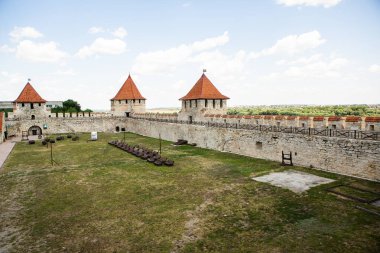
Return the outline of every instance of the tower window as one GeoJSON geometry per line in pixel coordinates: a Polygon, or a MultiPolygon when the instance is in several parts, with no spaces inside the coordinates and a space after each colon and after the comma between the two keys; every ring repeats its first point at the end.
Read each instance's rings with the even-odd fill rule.
{"type": "Polygon", "coordinates": [[[220,108],[223,108],[223,100],[220,100],[220,108]]]}
{"type": "Polygon", "coordinates": [[[209,106],[208,105],[208,100],[206,98],[205,103],[205,107],[209,106]]]}
{"type": "Polygon", "coordinates": [[[135,99],[133,99],[133,103],[135,103],[135,99]]]}
{"type": "Polygon", "coordinates": [[[192,108],[192,100],[190,100],[190,108],[192,108]]]}
{"type": "Polygon", "coordinates": [[[24,105],[26,104],[22,103],[22,107],[26,106],[24,105]]]}
{"type": "Polygon", "coordinates": [[[187,101],[182,102],[184,103],[184,107],[187,108],[187,101]]]}
{"type": "Polygon", "coordinates": [[[213,100],[213,108],[215,108],[215,100],[213,100]]]}
{"type": "Polygon", "coordinates": [[[197,100],[195,100],[195,107],[197,107],[197,100]]]}
{"type": "Polygon", "coordinates": [[[33,108],[34,110],[34,104],[32,103],[30,105],[32,110],[33,108]]]}
{"type": "Polygon", "coordinates": [[[138,101],[139,105],[141,102],[140,98],[138,101]]]}
{"type": "Polygon", "coordinates": [[[119,100],[119,104],[121,104],[121,100],[119,100]]]}
{"type": "Polygon", "coordinates": [[[39,106],[41,106],[41,103],[39,103],[39,106]]]}

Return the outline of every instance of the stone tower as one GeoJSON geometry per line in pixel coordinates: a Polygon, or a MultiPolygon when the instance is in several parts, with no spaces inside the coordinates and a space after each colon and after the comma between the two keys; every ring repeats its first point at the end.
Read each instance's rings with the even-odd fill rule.
{"type": "Polygon", "coordinates": [[[125,116],[129,117],[133,113],[145,113],[146,99],[142,96],[130,75],[129,75],[127,79],[122,86],[114,98],[111,99],[111,110],[113,115],[120,116],[125,116]]]}
{"type": "Polygon", "coordinates": [[[50,110],[46,106],[47,101],[42,98],[33,87],[29,82],[28,82],[23,89],[18,97],[13,103],[13,114],[15,118],[25,119],[29,119],[33,120],[36,119],[45,118],[50,115],[50,110]]]}
{"type": "Polygon", "coordinates": [[[181,120],[196,121],[201,120],[204,116],[204,114],[227,114],[227,101],[228,97],[221,94],[218,90],[207,77],[204,72],[200,78],[188,93],[188,94],[180,99],[182,102],[182,108],[179,114],[179,119],[181,120]]]}

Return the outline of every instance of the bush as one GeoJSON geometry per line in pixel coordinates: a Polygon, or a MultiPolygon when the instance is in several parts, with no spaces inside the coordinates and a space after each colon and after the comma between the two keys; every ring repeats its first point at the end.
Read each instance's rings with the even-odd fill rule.
{"type": "Polygon", "coordinates": [[[46,145],[48,142],[45,140],[43,140],[42,143],[42,145],[46,145]]]}
{"type": "Polygon", "coordinates": [[[79,140],[79,136],[74,136],[72,139],[72,141],[76,141],[79,140]]]}
{"type": "Polygon", "coordinates": [[[48,137],[44,139],[44,141],[49,142],[50,141],[50,137],[49,139],[48,137]]]}
{"type": "Polygon", "coordinates": [[[29,140],[29,142],[27,143],[31,144],[35,144],[35,141],[33,140],[29,140]]]}
{"type": "Polygon", "coordinates": [[[72,135],[67,135],[68,140],[69,139],[72,138],[72,135]]]}
{"type": "Polygon", "coordinates": [[[52,139],[51,138],[50,143],[55,143],[55,141],[56,140],[52,139]]]}

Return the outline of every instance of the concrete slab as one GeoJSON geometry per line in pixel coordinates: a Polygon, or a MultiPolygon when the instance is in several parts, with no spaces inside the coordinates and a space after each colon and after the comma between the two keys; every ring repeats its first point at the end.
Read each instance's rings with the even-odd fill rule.
{"type": "Polygon", "coordinates": [[[380,200],[378,200],[374,202],[371,204],[377,207],[380,207],[380,200]]]}
{"type": "Polygon", "coordinates": [[[288,189],[296,193],[300,193],[308,190],[313,187],[323,184],[332,183],[334,180],[317,176],[315,175],[299,171],[291,170],[286,171],[273,173],[263,176],[252,178],[256,181],[269,183],[278,187],[288,189]]]}

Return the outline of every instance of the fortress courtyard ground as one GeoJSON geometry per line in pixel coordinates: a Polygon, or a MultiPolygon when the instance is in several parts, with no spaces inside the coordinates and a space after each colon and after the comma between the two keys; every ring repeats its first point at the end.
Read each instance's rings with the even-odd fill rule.
{"type": "MultiPolygon", "coordinates": [[[[25,142],[18,142],[0,171],[0,252],[306,252],[380,252],[380,208],[374,204],[364,203],[353,199],[374,200],[380,196],[380,184],[372,182],[306,168],[292,167],[292,173],[300,171],[302,175],[306,173],[333,180],[299,193],[252,179],[252,178],[290,170],[278,163],[189,146],[173,146],[171,142],[162,141],[162,155],[175,161],[174,167],[156,166],[108,144],[110,140],[123,139],[123,134],[99,134],[98,141],[88,142],[90,134],[80,134],[79,142],[66,139],[53,144],[53,155],[56,165],[51,165],[50,150],[37,141],[33,146],[25,142]],[[335,186],[334,191],[345,195],[329,192],[335,186]]],[[[158,150],[159,140],[127,133],[126,142],[158,150]]]]}

